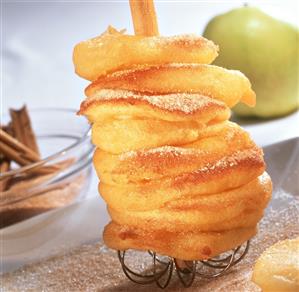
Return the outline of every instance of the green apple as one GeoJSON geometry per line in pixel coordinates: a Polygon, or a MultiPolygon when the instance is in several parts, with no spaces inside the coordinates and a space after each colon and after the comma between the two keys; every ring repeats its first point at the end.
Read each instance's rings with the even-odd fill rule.
{"type": "Polygon", "coordinates": [[[265,118],[278,117],[289,113],[299,108],[299,29],[289,24],[273,18],[256,8],[245,6],[215,17],[209,22],[204,32],[204,36],[219,45],[220,49],[219,57],[215,60],[214,64],[227,68],[241,70],[249,79],[257,96],[257,102],[256,107],[250,108],[242,104],[237,105],[233,110],[238,116],[255,116],[265,118]]]}

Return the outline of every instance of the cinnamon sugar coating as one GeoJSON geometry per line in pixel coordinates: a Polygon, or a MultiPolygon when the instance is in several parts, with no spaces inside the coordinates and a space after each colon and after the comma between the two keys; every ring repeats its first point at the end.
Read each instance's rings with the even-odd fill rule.
{"type": "Polygon", "coordinates": [[[144,66],[135,69],[120,71],[101,77],[92,83],[86,88],[85,93],[89,97],[94,95],[97,90],[104,89],[128,90],[136,92],[141,92],[149,95],[153,95],[177,93],[198,93],[224,102],[227,106],[231,107],[240,101],[245,103],[250,106],[255,106],[255,94],[251,88],[251,84],[244,74],[235,70],[228,70],[217,66],[201,64],[168,64],[156,66],[144,66]]]}
{"type": "Polygon", "coordinates": [[[265,170],[262,150],[253,142],[248,134],[236,124],[229,122],[230,108],[239,102],[243,102],[252,107],[255,103],[255,94],[248,79],[240,72],[209,65],[217,55],[217,46],[203,38],[187,36],[173,37],[136,37],[124,35],[115,31],[109,31],[102,36],[77,45],[73,54],[77,73],[93,82],[85,91],[88,98],[82,102],[79,114],[85,115],[92,124],[92,140],[97,147],[93,160],[100,181],[99,191],[107,204],[112,221],[104,230],[104,241],[110,247],[116,249],[148,249],[184,260],[207,259],[241,244],[256,234],[256,228],[271,197],[273,183],[265,170]],[[105,52],[107,58],[101,58],[105,52]]]}
{"type": "Polygon", "coordinates": [[[184,35],[169,37],[157,36],[149,37],[128,35],[112,30],[108,30],[100,36],[81,42],[75,46],[73,54],[73,61],[75,66],[75,70],[78,75],[88,80],[94,81],[99,77],[113,72],[143,65],[173,63],[173,62],[182,63],[200,63],[209,64],[218,56],[218,47],[211,41],[199,36],[193,35],[184,35]]]}

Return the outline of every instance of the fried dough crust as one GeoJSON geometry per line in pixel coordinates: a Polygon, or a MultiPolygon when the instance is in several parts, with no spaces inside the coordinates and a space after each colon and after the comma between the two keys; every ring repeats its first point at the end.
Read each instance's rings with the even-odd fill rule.
{"type": "Polygon", "coordinates": [[[73,53],[73,62],[75,66],[75,72],[81,77],[91,81],[95,80],[100,76],[113,72],[143,65],[155,65],[171,63],[175,62],[180,63],[194,63],[209,64],[218,56],[218,47],[212,42],[200,36],[190,35],[185,35],[169,37],[157,36],[149,37],[123,34],[113,29],[109,29],[104,33],[97,37],[81,42],[75,46],[73,53]]]}
{"type": "Polygon", "coordinates": [[[202,260],[214,257],[241,244],[255,235],[257,231],[255,226],[247,228],[236,229],[220,232],[200,232],[196,231],[188,232],[171,232],[166,230],[162,230],[151,232],[145,229],[138,229],[120,225],[113,222],[110,222],[105,228],[103,235],[104,241],[107,246],[113,249],[120,250],[124,250],[133,248],[140,250],[153,250],[160,254],[165,255],[184,260],[193,260],[195,259],[202,260]]]}
{"type": "Polygon", "coordinates": [[[86,96],[92,96],[98,89],[120,89],[144,93],[150,95],[154,95],[176,93],[196,93],[210,97],[224,102],[228,107],[232,107],[240,101],[250,106],[255,106],[255,93],[251,88],[251,84],[244,74],[235,70],[228,70],[214,65],[196,64],[165,64],[167,65],[141,67],[136,69],[121,71],[99,78],[88,86],[85,91],[86,96]]]}
{"type": "Polygon", "coordinates": [[[97,147],[93,159],[97,174],[100,178],[99,191],[106,202],[112,221],[104,230],[104,241],[111,248],[120,250],[131,249],[149,250],[184,260],[198,260],[210,258],[240,245],[255,235],[257,226],[271,197],[272,189],[271,179],[265,171],[266,166],[263,157],[263,151],[253,142],[248,134],[236,124],[228,121],[231,108],[240,101],[250,106],[255,106],[255,94],[248,79],[240,72],[210,65],[217,55],[218,47],[204,38],[194,36],[160,37],[129,36],[110,27],[106,33],[96,38],[80,43],[75,47],[73,56],[76,72],[82,77],[92,81],[85,91],[87,99],[82,102],[79,113],[86,116],[92,125],[92,141],[97,147]]]}
{"type": "MultiPolygon", "coordinates": [[[[141,228],[146,225],[148,230],[165,229],[175,231],[193,230],[208,231],[214,231],[229,230],[235,228],[255,226],[262,217],[263,211],[270,199],[272,190],[272,185],[269,177],[266,173],[258,178],[240,187],[219,193],[206,195],[187,194],[165,202],[160,204],[158,208],[152,209],[132,211],[119,204],[108,204],[108,210],[112,220],[120,224],[126,225],[138,228],[141,228]]],[[[133,199],[127,196],[128,201],[133,199]]],[[[147,198],[143,198],[145,202],[147,198]]]]}

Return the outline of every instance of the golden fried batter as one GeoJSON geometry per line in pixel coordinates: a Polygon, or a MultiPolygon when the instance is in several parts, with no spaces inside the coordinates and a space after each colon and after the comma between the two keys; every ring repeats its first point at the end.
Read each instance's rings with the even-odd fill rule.
{"type": "MultiPolygon", "coordinates": [[[[96,122],[93,124],[92,131],[92,140],[94,145],[98,146],[96,156],[105,156],[106,153],[120,154],[129,151],[141,149],[146,149],[168,145],[176,145],[176,146],[196,141],[200,136],[201,132],[206,126],[203,122],[191,121],[168,121],[156,119],[124,119],[120,120],[108,120],[96,122]]],[[[99,163],[103,162],[102,158],[98,158],[99,163]]],[[[104,160],[107,161],[108,157],[104,160]]]]}
{"type": "Polygon", "coordinates": [[[197,260],[210,258],[239,245],[255,235],[257,226],[271,197],[272,187],[271,180],[265,170],[262,150],[253,142],[248,134],[236,124],[228,121],[231,107],[241,101],[252,107],[255,103],[255,95],[248,80],[242,73],[209,65],[217,55],[217,46],[204,38],[191,36],[169,37],[150,37],[125,35],[110,28],[106,33],[99,37],[78,44],[74,51],[74,61],[77,74],[92,81],[85,91],[88,98],[82,102],[79,113],[85,115],[92,125],[92,141],[97,147],[93,160],[100,181],[99,191],[107,204],[112,221],[104,230],[104,241],[109,247],[122,250],[129,249],[150,250],[184,260],[197,260]]]}
{"type": "MultiPolygon", "coordinates": [[[[201,195],[193,194],[188,194],[181,196],[178,194],[176,198],[165,202],[162,197],[161,202],[157,208],[151,209],[133,211],[120,204],[108,204],[108,211],[114,221],[120,224],[140,228],[146,224],[148,230],[153,230],[162,229],[182,231],[187,230],[213,231],[228,230],[235,228],[254,226],[261,219],[261,215],[270,198],[272,187],[270,178],[266,173],[254,180],[238,188],[216,194],[201,195]]],[[[127,200],[135,200],[128,195],[127,200]]],[[[144,202],[145,207],[147,198],[142,198],[144,202]]]]}
{"type": "Polygon", "coordinates": [[[140,250],[153,250],[158,253],[174,257],[175,258],[185,260],[192,260],[196,259],[201,260],[210,258],[229,250],[241,244],[252,237],[256,234],[256,226],[247,228],[236,229],[220,232],[199,232],[195,230],[191,232],[171,232],[166,230],[162,230],[151,232],[144,229],[131,228],[127,226],[117,224],[111,221],[105,228],[103,235],[105,243],[110,247],[117,250],[124,250],[133,248],[140,250]]]}
{"type": "Polygon", "coordinates": [[[76,73],[80,76],[88,80],[94,81],[100,76],[113,72],[126,69],[130,69],[137,66],[144,65],[156,65],[168,63],[196,63],[209,64],[218,56],[218,47],[212,42],[202,37],[191,35],[185,35],[170,37],[155,36],[149,37],[124,34],[113,29],[108,29],[106,32],[99,36],[89,40],[81,42],[75,46],[73,54],[73,60],[75,67],[76,73]]]}
{"type": "Polygon", "coordinates": [[[127,90],[155,95],[159,94],[182,93],[198,93],[225,102],[227,106],[232,107],[238,102],[241,101],[251,106],[255,106],[255,94],[251,88],[250,82],[241,72],[234,70],[229,70],[219,67],[211,65],[195,64],[169,64],[157,66],[145,67],[117,72],[109,75],[104,76],[98,79],[86,88],[85,92],[87,96],[92,96],[94,92],[100,89],[120,89],[127,90]]]}
{"type": "Polygon", "coordinates": [[[108,120],[146,119],[158,119],[168,121],[194,121],[207,123],[211,121],[222,121],[228,119],[230,115],[230,110],[224,103],[202,95],[196,94],[189,94],[185,93],[164,95],[158,95],[150,96],[122,90],[99,90],[91,97],[86,99],[81,105],[79,114],[83,114],[93,123],[108,120]]]}
{"type": "Polygon", "coordinates": [[[122,93],[109,90],[102,90],[100,96],[87,99],[81,106],[80,113],[86,115],[93,124],[92,133],[92,139],[94,144],[107,152],[114,153],[122,153],[126,151],[163,146],[164,145],[181,145],[196,141],[201,136],[201,130],[209,124],[216,124],[229,118],[230,110],[223,103],[201,95],[195,94],[176,94],[161,96],[147,96],[139,95],[129,92],[122,93]],[[171,102],[171,107],[167,105],[171,102]]]}
{"type": "MultiPolygon", "coordinates": [[[[255,146],[247,133],[237,125],[228,121],[216,124],[207,127],[201,131],[198,129],[199,134],[197,140],[192,143],[184,144],[187,140],[180,141],[174,132],[172,138],[175,144],[184,143],[178,147],[168,146],[168,143],[161,144],[164,140],[163,138],[159,141],[162,146],[150,150],[152,141],[145,140],[140,150],[125,152],[118,154],[111,154],[98,148],[95,152],[94,157],[94,164],[101,181],[108,184],[119,184],[139,182],[149,181],[182,174],[199,170],[204,168],[208,165],[212,166],[222,160],[226,159],[226,164],[230,163],[230,169],[234,158],[240,162],[253,156],[252,161],[259,157],[260,162],[263,167],[263,155],[261,150],[255,146]]],[[[118,138],[119,148],[126,143],[126,136],[121,134],[118,138]]],[[[114,146],[117,141],[113,141],[114,146]]],[[[134,136],[133,140],[137,140],[134,136]]]]}

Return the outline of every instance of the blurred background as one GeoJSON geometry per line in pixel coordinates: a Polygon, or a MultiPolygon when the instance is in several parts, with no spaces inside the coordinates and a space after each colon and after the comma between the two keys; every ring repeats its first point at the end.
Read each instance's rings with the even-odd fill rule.
{"type": "MultiPolygon", "coordinates": [[[[10,107],[19,107],[25,103],[30,107],[69,107],[78,109],[84,95],[83,91],[88,82],[75,75],[72,60],[72,52],[74,45],[81,41],[101,34],[110,24],[119,29],[126,28],[129,33],[133,33],[133,29],[128,1],[55,1],[45,0],[34,1],[10,0],[8,1],[1,1],[2,11],[1,19],[2,23],[1,31],[2,41],[1,55],[2,63],[2,90],[1,94],[3,111],[10,107]]],[[[174,0],[168,1],[155,0],[160,34],[165,35],[172,35],[184,33],[192,33],[201,34],[209,20],[214,16],[228,11],[233,8],[241,7],[245,2],[249,5],[258,7],[267,13],[285,21],[298,25],[298,1],[294,0],[228,1],[178,1],[174,0]]]]}

